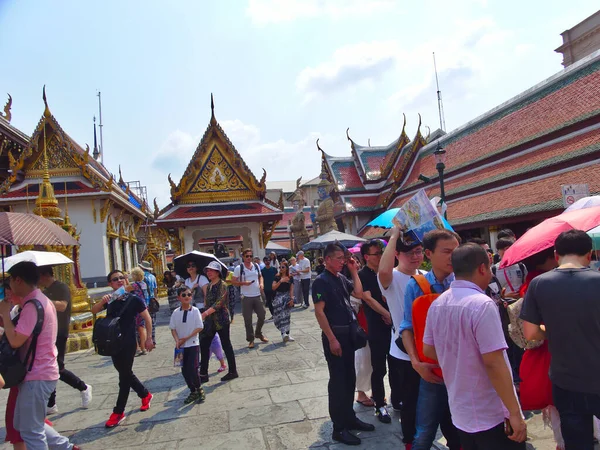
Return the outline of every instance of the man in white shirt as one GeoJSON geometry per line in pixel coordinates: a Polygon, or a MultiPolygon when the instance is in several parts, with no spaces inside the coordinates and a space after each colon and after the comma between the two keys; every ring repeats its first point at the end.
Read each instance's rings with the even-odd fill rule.
{"type": "Polygon", "coordinates": [[[304,251],[299,251],[296,256],[297,256],[297,264],[299,269],[300,277],[301,287],[304,303],[303,308],[309,308],[309,298],[311,275],[311,265],[310,261],[304,255],[304,251]]]}
{"type": "Polygon", "coordinates": [[[420,273],[419,268],[423,261],[423,248],[421,244],[407,246],[402,242],[400,229],[395,226],[379,263],[378,280],[381,291],[387,303],[392,319],[392,335],[388,362],[390,374],[391,400],[394,411],[400,412],[401,423],[404,444],[410,450],[416,431],[415,419],[420,379],[420,375],[413,369],[409,356],[398,346],[397,341],[401,342],[399,331],[399,326],[404,316],[404,305],[405,289],[412,276],[420,273]],[[394,268],[395,259],[399,260],[398,265],[394,268]]]}
{"type": "Polygon", "coordinates": [[[265,343],[269,340],[263,335],[262,330],[266,315],[264,306],[261,296],[261,292],[264,291],[264,283],[259,266],[253,262],[253,250],[249,248],[243,251],[243,262],[235,268],[231,282],[235,286],[241,287],[242,303],[242,310],[246,331],[246,338],[249,343],[248,348],[254,348],[254,341],[256,337],[265,343]],[[253,330],[252,323],[252,317],[254,311],[257,316],[256,330],[253,330]]]}

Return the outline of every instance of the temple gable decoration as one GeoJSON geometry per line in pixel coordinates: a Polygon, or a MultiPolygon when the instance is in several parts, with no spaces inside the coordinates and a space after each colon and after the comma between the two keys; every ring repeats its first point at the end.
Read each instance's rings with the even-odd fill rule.
{"type": "Polygon", "coordinates": [[[211,120],[194,154],[179,183],[175,184],[169,175],[168,179],[171,187],[171,198],[174,204],[189,204],[209,202],[221,202],[245,200],[264,200],[266,193],[266,172],[263,168],[263,176],[259,181],[246,164],[215,118],[214,111],[214,101],[211,93],[211,120]]]}

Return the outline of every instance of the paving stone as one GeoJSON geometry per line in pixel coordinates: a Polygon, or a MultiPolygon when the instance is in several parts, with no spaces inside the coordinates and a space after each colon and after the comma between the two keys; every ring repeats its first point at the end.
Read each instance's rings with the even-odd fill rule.
{"type": "Polygon", "coordinates": [[[332,432],[332,424],[329,420],[321,419],[309,420],[265,428],[265,432],[268,444],[271,449],[297,449],[312,448],[326,445],[334,442],[331,438],[332,432]]]}
{"type": "Polygon", "coordinates": [[[211,435],[209,439],[185,439],[180,441],[178,449],[181,450],[196,449],[200,448],[204,450],[229,449],[246,449],[259,450],[267,448],[264,440],[262,431],[258,428],[239,431],[235,431],[224,434],[211,435]]]}
{"type": "Polygon", "coordinates": [[[151,444],[144,444],[148,437],[150,431],[148,429],[142,430],[137,426],[125,425],[123,424],[113,429],[99,428],[81,430],[69,436],[71,442],[87,449],[132,448],[150,448],[156,450],[164,450],[176,448],[176,442],[164,443],[151,446],[151,444]]]}
{"type": "MultiPolygon", "coordinates": [[[[402,442],[400,437],[394,434],[387,434],[378,436],[374,436],[374,433],[364,432],[359,433],[357,432],[352,432],[362,440],[361,445],[353,447],[355,449],[379,449],[381,448],[403,450],[405,447],[402,442]]],[[[329,446],[329,450],[343,450],[349,448],[344,444],[340,443],[336,443],[329,446]]]]}
{"type": "Polygon", "coordinates": [[[274,403],[282,403],[290,401],[326,395],[327,393],[327,382],[322,381],[317,381],[277,387],[268,390],[274,403]]]}
{"type": "Polygon", "coordinates": [[[328,404],[328,396],[321,396],[323,397],[317,397],[298,400],[308,419],[314,419],[325,418],[329,417],[328,404]]]}
{"type": "Polygon", "coordinates": [[[219,392],[212,395],[207,395],[206,400],[201,406],[211,409],[221,411],[227,411],[235,409],[244,408],[262,407],[273,403],[267,389],[256,389],[258,390],[229,392],[223,394],[219,392]]]}
{"type": "Polygon", "coordinates": [[[272,372],[274,373],[269,373],[259,376],[240,378],[230,381],[229,385],[232,391],[244,391],[286,385],[290,385],[290,380],[285,372],[272,372]]]}
{"type": "Polygon", "coordinates": [[[147,441],[153,443],[178,441],[178,440],[194,438],[197,444],[209,436],[228,432],[229,428],[229,423],[227,413],[218,411],[212,409],[209,414],[204,414],[193,417],[187,417],[149,424],[140,424],[140,426],[152,427],[147,441]]]}
{"type": "Polygon", "coordinates": [[[288,371],[287,374],[293,384],[300,383],[310,381],[329,380],[329,373],[327,367],[318,367],[304,370],[288,371]]]}
{"type": "Polygon", "coordinates": [[[306,418],[301,406],[296,402],[290,402],[280,404],[232,410],[229,414],[230,426],[230,430],[234,431],[258,427],[264,427],[286,423],[302,421],[306,418]]]}
{"type": "Polygon", "coordinates": [[[256,375],[262,375],[271,372],[281,372],[300,369],[309,368],[308,364],[304,360],[296,359],[297,360],[281,361],[273,364],[269,363],[264,363],[260,362],[251,365],[256,375]]]}

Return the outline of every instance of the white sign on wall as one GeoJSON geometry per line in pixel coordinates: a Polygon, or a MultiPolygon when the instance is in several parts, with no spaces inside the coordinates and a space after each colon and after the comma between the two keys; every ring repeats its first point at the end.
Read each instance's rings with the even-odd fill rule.
{"type": "Polygon", "coordinates": [[[566,208],[570,206],[578,200],[585,197],[590,196],[588,184],[571,184],[569,185],[561,185],[564,207],[566,208]]]}

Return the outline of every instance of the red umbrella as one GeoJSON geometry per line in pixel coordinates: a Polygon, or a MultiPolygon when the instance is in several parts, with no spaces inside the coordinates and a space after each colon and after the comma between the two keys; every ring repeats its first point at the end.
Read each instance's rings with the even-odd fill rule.
{"type": "Polygon", "coordinates": [[[600,224],[600,206],[567,212],[552,218],[547,219],[536,226],[530,229],[511,246],[505,251],[500,267],[503,268],[517,263],[533,255],[549,248],[553,246],[556,239],[562,232],[574,229],[588,231],[600,224]]]}

